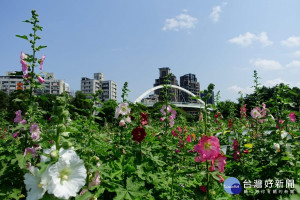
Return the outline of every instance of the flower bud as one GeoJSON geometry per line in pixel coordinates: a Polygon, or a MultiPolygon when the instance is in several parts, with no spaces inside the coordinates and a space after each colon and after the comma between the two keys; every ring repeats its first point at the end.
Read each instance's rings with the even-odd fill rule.
{"type": "Polygon", "coordinates": [[[67,127],[63,124],[59,124],[57,127],[57,131],[60,133],[65,132],[66,128],[67,127]]]}
{"type": "Polygon", "coordinates": [[[72,145],[72,143],[68,141],[64,142],[63,142],[62,146],[65,150],[69,149],[72,145]]]}
{"type": "Polygon", "coordinates": [[[58,150],[55,150],[50,153],[51,158],[55,158],[54,159],[58,158],[59,154],[58,150]]]}

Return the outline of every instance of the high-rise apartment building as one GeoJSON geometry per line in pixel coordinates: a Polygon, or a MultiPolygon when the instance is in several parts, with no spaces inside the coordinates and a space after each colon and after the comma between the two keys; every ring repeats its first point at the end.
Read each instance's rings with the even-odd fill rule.
{"type": "MultiPolygon", "coordinates": [[[[180,87],[181,87],[191,92],[197,96],[200,97],[200,84],[197,80],[196,75],[194,74],[189,73],[189,74],[184,75],[180,77],[180,87]]],[[[186,102],[193,103],[197,101],[193,99],[190,99],[191,96],[185,92],[179,91],[179,98],[180,102],[186,102]]]]}
{"type": "Polygon", "coordinates": [[[104,101],[111,100],[109,99],[117,100],[117,83],[113,81],[109,80],[104,80],[104,74],[100,73],[94,73],[94,79],[91,79],[86,77],[82,77],[81,82],[81,91],[86,94],[91,94],[101,89],[102,91],[102,95],[101,93],[100,98],[104,101]]]}
{"type": "MultiPolygon", "coordinates": [[[[159,68],[159,74],[160,74],[158,79],[155,79],[154,87],[156,86],[165,84],[165,77],[170,74],[170,68],[166,67],[164,68],[159,68]]],[[[171,87],[168,91],[169,94],[173,94],[171,96],[171,101],[176,102],[178,101],[178,89],[172,88],[171,87]]],[[[170,83],[169,84],[178,86],[178,82],[175,75],[172,75],[170,79],[170,83]]],[[[162,89],[161,89],[154,91],[154,94],[159,95],[159,100],[162,101],[163,99],[162,95],[161,94],[162,89]]]]}
{"type": "MultiPolygon", "coordinates": [[[[40,89],[36,89],[33,93],[40,94],[60,94],[64,92],[70,92],[70,85],[62,80],[56,80],[53,73],[48,73],[43,77],[45,81],[42,85],[43,87],[40,89]]],[[[7,71],[6,76],[0,76],[0,90],[9,94],[16,90],[25,90],[29,88],[29,85],[26,85],[23,80],[23,75],[18,75],[18,73],[14,72],[8,72],[7,71]]]]}

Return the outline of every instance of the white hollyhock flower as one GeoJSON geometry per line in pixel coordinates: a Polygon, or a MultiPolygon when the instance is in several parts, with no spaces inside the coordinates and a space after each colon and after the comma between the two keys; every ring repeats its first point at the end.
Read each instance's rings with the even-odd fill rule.
{"type": "Polygon", "coordinates": [[[129,114],[131,109],[127,106],[129,106],[129,104],[125,102],[123,102],[119,104],[115,111],[115,118],[118,118],[120,114],[124,116],[125,115],[129,114]]]}
{"type": "Polygon", "coordinates": [[[274,143],[273,145],[273,149],[276,150],[280,149],[280,145],[278,143],[274,143]]]}
{"type": "Polygon", "coordinates": [[[25,180],[24,181],[26,187],[27,193],[27,200],[36,200],[41,199],[46,191],[47,184],[48,180],[49,177],[45,173],[41,174],[39,174],[39,170],[33,166],[31,166],[30,168],[30,172],[32,173],[26,173],[24,176],[25,180]]]}
{"type": "Polygon", "coordinates": [[[47,189],[49,194],[54,194],[58,198],[68,199],[70,196],[75,197],[81,188],[85,185],[87,173],[83,162],[78,156],[73,154],[74,150],[64,150],[60,152],[60,158],[58,162],[49,167],[48,172],[50,179],[47,189]]]}
{"type": "MultiPolygon", "coordinates": [[[[68,149],[66,150],[62,148],[60,148],[59,154],[59,158],[61,158],[65,160],[67,163],[71,158],[73,156],[77,156],[79,158],[76,153],[73,149],[68,149]]],[[[49,155],[56,150],[56,146],[54,145],[50,148],[52,149],[47,149],[43,150],[44,153],[49,155]]],[[[50,158],[46,156],[42,155],[41,156],[41,162],[46,162],[50,161],[50,158]]]]}

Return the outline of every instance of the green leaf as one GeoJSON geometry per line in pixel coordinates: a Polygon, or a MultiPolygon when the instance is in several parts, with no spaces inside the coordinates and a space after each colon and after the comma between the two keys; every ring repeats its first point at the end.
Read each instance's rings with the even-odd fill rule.
{"type": "Polygon", "coordinates": [[[132,181],[132,177],[128,178],[127,178],[126,182],[127,183],[126,189],[124,188],[117,188],[116,190],[117,196],[113,199],[116,200],[136,200],[142,198],[142,197],[147,195],[147,192],[144,190],[141,189],[144,187],[144,182],[134,182],[132,181]]]}
{"type": "Polygon", "coordinates": [[[38,51],[41,49],[48,47],[46,46],[39,46],[35,49],[38,51]]]}
{"type": "Polygon", "coordinates": [[[23,39],[28,40],[28,37],[26,35],[20,36],[22,35],[17,35],[15,36],[23,39]]]}
{"type": "Polygon", "coordinates": [[[78,200],[85,200],[93,196],[93,194],[92,194],[88,191],[86,191],[82,196],[78,196],[78,194],[75,199],[78,200]]]}

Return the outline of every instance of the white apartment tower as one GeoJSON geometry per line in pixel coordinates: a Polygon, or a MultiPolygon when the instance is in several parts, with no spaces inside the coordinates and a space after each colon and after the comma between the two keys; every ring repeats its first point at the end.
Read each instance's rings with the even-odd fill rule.
{"type": "MultiPolygon", "coordinates": [[[[42,85],[45,86],[35,91],[33,91],[37,94],[60,94],[64,92],[70,92],[70,85],[62,80],[56,80],[53,73],[48,73],[43,77],[45,81],[42,85]]],[[[0,76],[0,90],[8,94],[9,94],[16,90],[25,90],[29,88],[29,85],[24,84],[23,79],[23,75],[16,75],[16,72],[8,72],[7,71],[6,76],[0,76]]]]}
{"type": "Polygon", "coordinates": [[[95,92],[100,89],[102,90],[102,93],[100,97],[103,101],[106,101],[111,99],[113,100],[117,100],[117,83],[113,81],[109,80],[104,81],[104,74],[102,73],[94,73],[94,79],[91,79],[86,77],[82,77],[81,82],[81,91],[86,94],[96,93],[95,92]]]}

